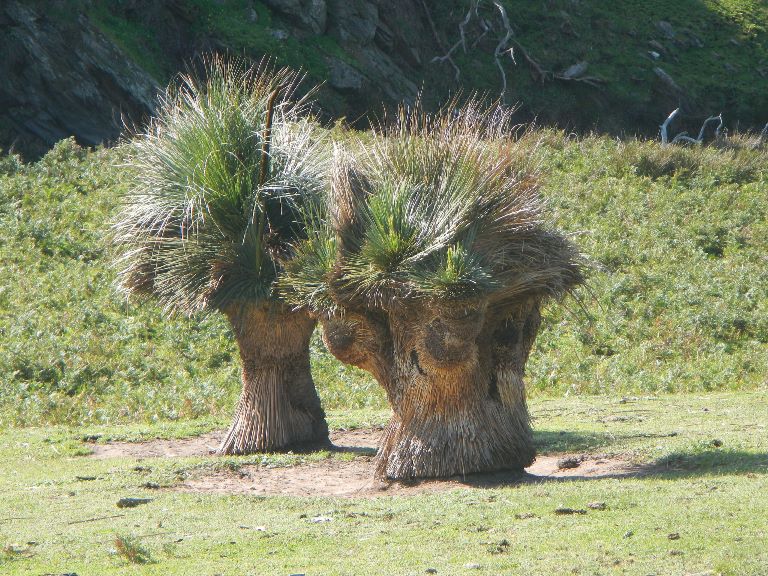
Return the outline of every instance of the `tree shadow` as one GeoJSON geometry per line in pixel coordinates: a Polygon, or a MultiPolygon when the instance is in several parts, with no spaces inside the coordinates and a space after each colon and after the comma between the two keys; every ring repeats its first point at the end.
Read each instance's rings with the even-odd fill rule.
{"type": "Polygon", "coordinates": [[[603,447],[607,447],[616,442],[617,437],[605,433],[595,432],[583,432],[548,430],[534,430],[534,444],[538,454],[543,455],[558,453],[562,453],[588,451],[603,447]]]}
{"type": "Polygon", "coordinates": [[[768,474],[768,453],[762,452],[749,452],[740,450],[718,449],[711,449],[702,451],[692,452],[678,451],[658,459],[644,468],[644,475],[671,479],[698,476],[715,476],[739,474],[768,474]]]}
{"type": "Polygon", "coordinates": [[[755,474],[768,474],[768,453],[758,453],[735,450],[708,450],[701,452],[676,452],[648,463],[636,464],[626,460],[622,465],[608,466],[603,469],[591,466],[611,460],[597,456],[587,457],[577,468],[564,471],[555,468],[543,473],[539,472],[522,471],[501,471],[490,473],[466,475],[453,480],[474,488],[501,488],[531,483],[554,482],[572,482],[611,479],[646,478],[668,479],[672,480],[696,477],[755,474]]]}
{"type": "Polygon", "coordinates": [[[357,456],[375,456],[377,452],[377,448],[366,446],[351,446],[330,444],[325,448],[332,452],[339,453],[351,453],[357,456]]]}

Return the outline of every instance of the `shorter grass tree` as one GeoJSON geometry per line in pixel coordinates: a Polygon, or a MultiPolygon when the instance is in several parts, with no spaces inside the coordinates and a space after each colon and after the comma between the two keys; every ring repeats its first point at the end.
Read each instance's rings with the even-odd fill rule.
{"type": "Polygon", "coordinates": [[[181,76],[178,86],[168,89],[149,128],[128,143],[132,183],[124,199],[124,207],[114,227],[114,239],[120,249],[119,283],[127,292],[154,296],[169,313],[223,312],[231,324],[242,359],[242,391],[231,428],[221,446],[221,453],[238,454],[276,450],[301,442],[327,440],[327,425],[310,372],[309,341],[316,322],[305,310],[293,310],[282,301],[275,287],[291,244],[306,236],[298,216],[306,203],[316,204],[323,193],[329,155],[327,147],[303,115],[304,106],[290,98],[300,79],[291,71],[249,66],[237,59],[209,58],[203,77],[181,76]]]}
{"type": "Polygon", "coordinates": [[[338,359],[369,371],[385,389],[394,412],[377,452],[377,474],[396,479],[446,476],[501,469],[524,469],[536,458],[523,381],[524,368],[541,321],[540,308],[549,299],[563,296],[583,281],[579,252],[566,238],[546,225],[529,156],[530,138],[523,143],[505,138],[512,131],[509,112],[498,108],[487,110],[473,103],[432,116],[420,112],[402,113],[394,128],[377,133],[355,153],[335,151],[331,197],[326,218],[312,216],[311,235],[299,242],[282,280],[294,303],[316,311],[323,325],[325,344],[338,359]]]}

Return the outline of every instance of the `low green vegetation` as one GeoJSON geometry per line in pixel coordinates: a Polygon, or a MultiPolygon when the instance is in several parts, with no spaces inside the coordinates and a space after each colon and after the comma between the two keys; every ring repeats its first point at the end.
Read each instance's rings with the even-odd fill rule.
{"type": "MultiPolygon", "coordinates": [[[[538,449],[543,456],[567,452],[627,460],[638,466],[639,476],[547,480],[477,489],[471,476],[450,491],[368,498],[342,498],[234,495],[176,490],[189,482],[222,470],[235,477],[249,463],[268,467],[315,463],[332,458],[351,458],[351,454],[327,453],[227,457],[135,458],[90,459],[83,437],[122,438],[176,437],[206,431],[226,424],[212,421],[193,431],[188,421],[146,425],[10,429],[0,433],[0,571],[4,574],[76,573],[82,576],[121,574],[172,575],[194,573],[236,576],[255,574],[428,574],[504,574],[542,576],[610,574],[705,574],[727,576],[763,576],[768,566],[766,519],[768,512],[768,431],[765,419],[766,391],[650,398],[604,398],[535,399],[531,404],[538,449]],[[135,508],[117,508],[119,498],[151,498],[135,508]],[[557,508],[585,509],[585,514],[556,515],[557,508]]],[[[363,426],[385,422],[386,412],[344,410],[329,413],[331,428],[363,426]]]]}
{"type": "MultiPolygon", "coordinates": [[[[733,122],[737,120],[747,125],[762,126],[766,121],[768,61],[768,4],[752,0],[693,0],[632,2],[552,0],[547,2],[504,2],[513,31],[514,64],[506,58],[509,89],[505,97],[511,103],[518,102],[539,118],[584,130],[596,125],[614,132],[652,134],[664,117],[682,102],[694,116],[703,117],[722,112],[733,122]],[[597,86],[553,78],[579,62],[588,63],[584,75],[597,79],[597,86]],[[677,89],[664,84],[654,69],[660,68],[674,80],[677,89]],[[529,63],[527,56],[537,63],[545,78],[529,63]]],[[[482,31],[474,19],[467,29],[470,50],[456,50],[455,61],[461,71],[462,84],[497,95],[502,87],[499,72],[492,57],[495,45],[503,36],[502,20],[492,2],[480,1],[480,13],[493,27],[480,43],[476,43],[482,31]]],[[[438,29],[446,32],[448,46],[459,40],[459,26],[468,9],[469,1],[451,0],[431,9],[438,29]]],[[[439,84],[453,73],[447,62],[428,72],[429,85],[439,84]]]]}
{"type": "Polygon", "coordinates": [[[648,393],[763,388],[768,384],[768,269],[765,256],[768,251],[768,205],[765,194],[768,171],[765,151],[749,151],[750,141],[733,139],[733,149],[662,147],[655,143],[632,141],[621,143],[597,136],[565,144],[557,134],[540,149],[547,198],[561,228],[577,234],[576,241],[597,266],[587,289],[582,292],[584,309],[552,308],[548,315],[548,329],[541,334],[529,364],[529,384],[534,390],[546,393],[648,393]]]}
{"type": "MultiPolygon", "coordinates": [[[[545,196],[556,221],[595,262],[587,287],[578,293],[582,303],[547,307],[542,328],[528,366],[528,389],[533,396],[588,394],[622,395],[766,389],[768,369],[768,205],[765,200],[768,166],[765,150],[750,150],[747,141],[730,149],[662,147],[653,142],[618,142],[600,136],[571,141],[558,132],[537,132],[527,137],[528,148],[539,163],[545,196]]],[[[0,158],[0,386],[0,421],[1,425],[86,424],[166,421],[207,416],[228,417],[239,389],[239,358],[227,323],[217,317],[168,318],[152,303],[127,301],[114,290],[115,274],[105,236],[117,211],[116,201],[125,185],[120,149],[83,150],[69,140],[61,142],[38,163],[24,164],[11,155],[0,158]]],[[[336,362],[316,336],[312,344],[313,372],[325,409],[386,407],[384,395],[367,374],[336,362]]]]}

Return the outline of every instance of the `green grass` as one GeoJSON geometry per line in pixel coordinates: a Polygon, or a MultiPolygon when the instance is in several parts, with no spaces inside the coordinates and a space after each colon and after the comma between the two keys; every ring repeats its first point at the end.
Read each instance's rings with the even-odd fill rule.
{"type": "MultiPolygon", "coordinates": [[[[550,306],[528,367],[528,389],[533,396],[570,396],[576,394],[628,395],[719,390],[766,390],[768,369],[768,204],[766,200],[766,151],[664,148],[653,142],[628,141],[622,144],[607,138],[568,140],[556,132],[539,132],[530,140],[544,139],[535,153],[542,167],[544,192],[556,221],[598,265],[581,295],[582,305],[550,306]]],[[[239,392],[239,358],[226,322],[217,315],[167,319],[152,302],[126,302],[114,289],[115,270],[109,265],[112,255],[104,240],[124,183],[119,150],[86,151],[65,140],[39,162],[25,165],[12,155],[0,158],[0,340],[0,425],[82,424],[87,425],[156,422],[212,417],[226,422],[239,392]]],[[[318,335],[312,340],[312,368],[325,409],[386,408],[385,395],[366,373],[339,364],[323,347],[318,335]]]]}
{"type": "MultiPolygon", "coordinates": [[[[728,121],[761,126],[765,123],[764,111],[768,103],[768,26],[768,4],[753,0],[654,0],[630,3],[601,0],[575,3],[570,0],[554,0],[547,2],[505,2],[517,40],[544,70],[559,73],[581,60],[589,63],[587,74],[604,80],[600,88],[554,80],[541,83],[534,80],[519,48],[515,53],[516,65],[506,57],[504,61],[509,85],[506,101],[524,105],[524,109],[542,120],[582,130],[596,126],[615,133],[636,132],[653,134],[658,124],[683,100],[700,119],[722,111],[728,121]],[[661,86],[653,68],[662,67],[684,91],[682,98],[661,86]],[[657,25],[661,21],[671,23],[675,38],[667,38],[657,25]],[[661,57],[655,61],[648,52],[661,52],[661,57]]],[[[481,14],[496,27],[483,41],[466,52],[457,51],[455,60],[462,72],[461,85],[497,95],[502,87],[498,71],[491,55],[501,36],[501,19],[491,2],[481,2],[481,14]]],[[[438,29],[445,31],[448,46],[459,39],[458,23],[464,18],[468,2],[452,0],[432,9],[438,29]]],[[[453,73],[447,63],[425,71],[431,86],[442,86],[453,73]]],[[[477,27],[467,29],[470,42],[480,34],[477,27]]],[[[698,131],[699,125],[685,128],[698,131]]]]}
{"type": "Polygon", "coordinates": [[[88,14],[93,24],[101,31],[136,64],[142,68],[159,83],[165,83],[173,73],[173,69],[163,51],[153,30],[138,19],[117,15],[110,10],[107,3],[96,3],[88,7],[88,14]]]}
{"type": "Polygon", "coordinates": [[[634,141],[620,144],[605,138],[588,138],[580,142],[548,146],[541,152],[546,195],[561,227],[578,235],[577,242],[599,267],[582,293],[585,311],[573,306],[549,310],[547,328],[539,339],[529,367],[529,382],[535,390],[548,393],[603,393],[610,394],[764,388],[768,382],[768,269],[764,255],[768,252],[768,205],[764,195],[768,174],[764,151],[672,148],[634,141]]]}
{"type": "MultiPolygon", "coordinates": [[[[596,262],[582,305],[550,306],[527,370],[536,442],[542,455],[566,452],[621,455],[653,472],[646,477],[529,484],[414,496],[353,499],[232,496],[176,492],[173,488],[182,481],[247,465],[285,466],[351,455],[328,453],[161,459],[88,460],[84,436],[104,441],[188,437],[226,427],[239,389],[239,360],[227,324],[217,316],[166,319],[153,303],[126,302],[114,291],[110,249],[103,240],[124,182],[119,149],[86,151],[65,140],[38,163],[24,164],[11,155],[0,158],[0,425],[0,569],[3,574],[186,574],[192,565],[201,574],[422,574],[430,567],[442,574],[712,574],[762,576],[768,568],[765,518],[768,512],[767,364],[766,151],[662,148],[655,143],[596,138],[569,140],[555,132],[539,132],[528,141],[542,169],[545,196],[556,220],[596,262]],[[555,516],[556,507],[582,508],[590,501],[605,501],[608,509],[575,516],[555,516]],[[154,499],[138,508],[117,509],[117,499],[128,496],[154,499]],[[310,523],[316,515],[330,516],[331,523],[310,523]],[[141,487],[149,481],[161,486],[160,490],[141,487]]],[[[366,427],[387,421],[385,396],[366,374],[341,365],[324,350],[317,334],[312,342],[313,371],[332,428],[366,427]]]]}
{"type": "MultiPolygon", "coordinates": [[[[570,574],[715,574],[734,576],[762,576],[768,568],[765,519],[768,514],[768,433],[765,417],[766,392],[614,399],[602,397],[534,400],[531,406],[540,453],[549,454],[564,452],[622,455],[650,468],[649,476],[542,482],[485,489],[462,488],[446,493],[364,499],[268,497],[182,493],[170,489],[182,481],[225,467],[233,470],[244,464],[282,465],[337,456],[324,452],[305,455],[211,458],[94,460],[83,456],[82,429],[63,427],[12,429],[0,433],[0,550],[0,570],[7,575],[75,572],[81,576],[117,574],[187,574],[192,567],[199,574],[423,574],[432,567],[440,574],[518,574],[550,576],[570,574]],[[583,508],[591,501],[605,502],[606,510],[589,510],[586,515],[560,516],[553,513],[559,507],[583,508]],[[128,496],[153,498],[151,502],[137,508],[117,509],[117,499],[128,496]],[[332,518],[328,523],[311,523],[310,518],[320,515],[332,518]],[[143,489],[147,480],[158,483],[166,489],[143,489]],[[116,541],[128,542],[127,555],[119,551],[116,541]],[[91,482],[76,478],[96,476],[91,482]]],[[[186,422],[133,426],[126,428],[141,437],[187,435],[186,422]]],[[[387,414],[344,410],[330,414],[333,425],[378,422],[387,414]]],[[[115,428],[90,428],[110,436],[115,428]]]]}

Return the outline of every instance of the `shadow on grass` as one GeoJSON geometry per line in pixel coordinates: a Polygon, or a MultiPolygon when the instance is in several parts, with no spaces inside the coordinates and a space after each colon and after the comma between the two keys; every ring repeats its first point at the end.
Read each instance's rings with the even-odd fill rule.
{"type": "Polygon", "coordinates": [[[661,433],[648,433],[612,434],[596,432],[577,432],[557,430],[534,430],[534,443],[539,454],[543,455],[572,452],[589,451],[599,448],[611,448],[612,446],[625,447],[626,441],[640,438],[645,439],[659,439],[677,436],[677,432],[661,433]]]}
{"type": "Polygon", "coordinates": [[[605,433],[593,432],[580,432],[549,430],[534,430],[534,444],[538,454],[543,455],[558,453],[589,451],[597,448],[609,446],[617,441],[618,438],[605,433]]]}
{"type": "Polygon", "coordinates": [[[738,474],[768,474],[768,453],[758,453],[724,449],[714,449],[689,453],[681,451],[673,453],[657,460],[645,468],[644,475],[649,476],[669,478],[700,476],[738,474]]]}
{"type": "Polygon", "coordinates": [[[564,473],[556,469],[545,472],[537,471],[533,473],[512,471],[502,471],[491,473],[470,475],[455,479],[462,483],[475,488],[501,488],[525,483],[590,481],[608,479],[648,478],[675,480],[694,477],[751,474],[768,474],[768,453],[756,453],[733,450],[709,450],[695,453],[677,452],[646,464],[633,464],[626,461],[623,466],[610,467],[596,470],[590,465],[605,461],[598,457],[585,459],[579,467],[564,473]],[[582,467],[585,471],[580,473],[582,467]]]}
{"type": "Polygon", "coordinates": [[[351,453],[357,456],[375,456],[377,452],[376,448],[368,446],[342,446],[333,444],[329,444],[325,448],[331,452],[338,453],[351,453]]]}

